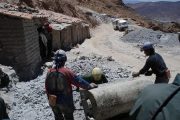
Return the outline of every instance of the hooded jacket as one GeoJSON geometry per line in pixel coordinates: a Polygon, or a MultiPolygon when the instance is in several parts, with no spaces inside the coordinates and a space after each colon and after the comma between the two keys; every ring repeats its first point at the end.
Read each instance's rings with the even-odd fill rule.
{"type": "Polygon", "coordinates": [[[180,120],[180,74],[177,74],[175,79],[173,83],[171,84],[156,84],[150,85],[145,88],[144,89],[139,96],[135,104],[130,113],[130,116],[135,120],[180,120]]]}

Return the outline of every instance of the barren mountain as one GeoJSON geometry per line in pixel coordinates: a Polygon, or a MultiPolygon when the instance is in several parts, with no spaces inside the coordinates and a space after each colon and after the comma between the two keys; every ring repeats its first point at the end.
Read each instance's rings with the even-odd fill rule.
{"type": "Polygon", "coordinates": [[[124,0],[122,1],[126,4],[132,4],[141,2],[143,1],[137,0],[124,0]]]}
{"type": "Polygon", "coordinates": [[[25,5],[30,7],[43,9],[50,10],[61,13],[71,16],[80,18],[88,22],[89,23],[94,25],[94,21],[93,21],[88,17],[89,15],[85,13],[84,13],[79,9],[80,5],[82,7],[89,8],[100,13],[105,13],[105,14],[114,16],[118,17],[131,18],[134,20],[135,20],[142,25],[143,25],[147,26],[147,22],[145,21],[137,14],[131,9],[125,6],[122,0],[4,0],[2,1],[10,3],[12,4],[25,5]]]}
{"type": "Polygon", "coordinates": [[[134,9],[141,15],[145,16],[152,19],[164,22],[180,22],[180,11],[179,13],[180,7],[180,1],[178,2],[148,2],[132,4],[127,5],[131,7],[134,9]]]}

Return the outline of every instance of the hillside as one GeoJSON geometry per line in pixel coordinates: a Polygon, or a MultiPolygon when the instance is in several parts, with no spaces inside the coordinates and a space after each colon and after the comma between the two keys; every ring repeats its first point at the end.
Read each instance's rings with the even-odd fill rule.
{"type": "Polygon", "coordinates": [[[19,0],[21,1],[15,0],[4,0],[2,1],[7,2],[13,4],[23,5],[30,6],[30,7],[43,9],[50,10],[61,13],[71,16],[80,18],[91,24],[97,24],[89,18],[87,14],[82,12],[79,8],[79,6],[87,8],[89,8],[100,13],[105,13],[105,14],[114,16],[119,17],[130,18],[141,24],[147,26],[147,22],[145,21],[137,14],[131,9],[125,6],[122,0],[97,0],[56,0],[19,0]]]}
{"type": "Polygon", "coordinates": [[[124,4],[123,0],[27,0],[1,0],[4,2],[8,2],[12,4],[15,4],[29,6],[34,8],[38,8],[43,9],[50,10],[61,13],[71,16],[80,18],[84,20],[85,22],[89,23],[92,27],[97,25],[98,24],[96,20],[91,18],[89,14],[85,12],[84,12],[79,8],[82,7],[91,9],[100,13],[106,14],[111,16],[127,18],[131,18],[136,23],[141,26],[149,28],[156,30],[159,30],[167,32],[176,32],[180,31],[180,25],[175,23],[164,24],[154,21],[152,21],[141,16],[135,12],[132,8],[128,7],[124,4]]]}
{"type": "Polygon", "coordinates": [[[141,2],[140,0],[124,0],[122,1],[126,4],[133,4],[141,2]]]}
{"type": "Polygon", "coordinates": [[[141,15],[142,15],[155,20],[165,22],[180,22],[180,11],[179,13],[180,7],[180,1],[178,2],[148,2],[132,4],[127,5],[131,7],[136,11],[141,15]]]}

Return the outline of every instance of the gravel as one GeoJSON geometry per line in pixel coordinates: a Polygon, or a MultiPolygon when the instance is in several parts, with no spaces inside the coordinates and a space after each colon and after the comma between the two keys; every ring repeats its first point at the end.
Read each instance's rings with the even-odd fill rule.
{"type": "Polygon", "coordinates": [[[67,61],[67,66],[73,70],[76,74],[81,75],[85,75],[90,73],[94,67],[98,67],[101,68],[108,80],[108,81],[112,82],[118,80],[122,78],[127,78],[129,77],[131,73],[128,69],[128,67],[125,68],[121,65],[115,61],[114,60],[111,56],[107,57],[103,57],[98,55],[93,54],[89,56],[80,56],[77,58],[68,62],[67,61]]]}
{"type": "Polygon", "coordinates": [[[131,26],[129,29],[130,32],[123,37],[122,39],[125,41],[129,42],[142,44],[147,41],[151,42],[157,45],[158,46],[169,46],[167,47],[179,46],[180,44],[179,40],[178,39],[178,34],[170,33],[166,33],[159,31],[153,31],[152,29],[142,28],[136,28],[131,26]]]}
{"type": "MultiPolygon", "coordinates": [[[[8,105],[8,113],[11,119],[12,120],[54,120],[54,116],[51,109],[48,104],[48,102],[45,91],[44,83],[45,79],[48,69],[48,67],[52,65],[53,62],[49,62],[44,66],[42,67],[43,71],[44,71],[42,75],[39,76],[35,79],[28,82],[19,82],[11,86],[10,90],[8,93],[4,92],[0,92],[0,93],[5,100],[5,101],[8,105]]],[[[91,71],[94,67],[98,67],[102,68],[102,69],[109,81],[110,82],[120,80],[123,78],[127,78],[129,77],[131,73],[128,69],[123,67],[115,61],[114,60],[111,56],[107,57],[104,57],[93,54],[94,55],[84,56],[80,56],[75,59],[72,59],[67,62],[66,66],[72,69],[76,74],[80,75],[84,75],[91,72],[91,71]]],[[[80,97],[79,92],[74,91],[73,93],[74,99],[75,108],[77,109],[74,113],[75,120],[85,120],[85,118],[82,106],[80,106],[80,97]]],[[[13,78],[19,79],[16,77],[18,76],[14,75],[15,77],[13,78]]],[[[10,71],[10,68],[9,70],[6,71],[10,71]]]]}

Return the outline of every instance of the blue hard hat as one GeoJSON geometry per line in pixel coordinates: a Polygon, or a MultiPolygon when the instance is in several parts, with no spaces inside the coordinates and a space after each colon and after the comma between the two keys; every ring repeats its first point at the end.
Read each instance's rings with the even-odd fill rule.
{"type": "Polygon", "coordinates": [[[56,63],[63,62],[67,61],[67,57],[65,51],[63,50],[57,50],[54,55],[54,58],[53,58],[56,63]]]}
{"type": "Polygon", "coordinates": [[[141,48],[141,51],[145,51],[151,49],[153,49],[154,48],[152,43],[150,42],[145,42],[141,48]]]}

